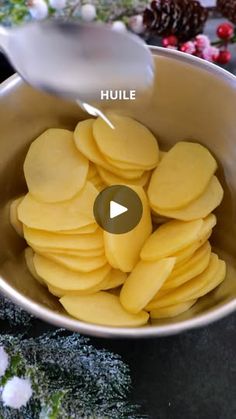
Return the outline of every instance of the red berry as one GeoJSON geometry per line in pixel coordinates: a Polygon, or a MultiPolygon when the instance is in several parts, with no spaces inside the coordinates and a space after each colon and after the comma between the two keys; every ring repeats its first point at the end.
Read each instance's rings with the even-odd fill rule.
{"type": "Polygon", "coordinates": [[[218,53],[220,54],[216,57],[215,58],[215,62],[217,62],[219,64],[226,64],[230,61],[231,57],[231,52],[228,50],[222,50],[218,53]]]}
{"type": "Polygon", "coordinates": [[[171,35],[167,37],[164,37],[162,40],[162,45],[165,47],[172,46],[176,46],[178,42],[178,40],[176,36],[172,35],[171,35]]]}
{"type": "Polygon", "coordinates": [[[224,24],[220,24],[217,29],[217,34],[219,38],[224,40],[228,40],[233,36],[234,32],[234,28],[232,24],[228,23],[222,23],[224,24]]]}
{"type": "Polygon", "coordinates": [[[193,43],[195,42],[189,41],[181,45],[180,51],[181,50],[183,52],[190,54],[194,54],[196,51],[195,44],[193,43]]]}

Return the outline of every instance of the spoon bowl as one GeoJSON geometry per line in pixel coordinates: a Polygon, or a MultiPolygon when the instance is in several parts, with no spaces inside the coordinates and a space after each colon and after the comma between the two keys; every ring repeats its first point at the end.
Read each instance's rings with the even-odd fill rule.
{"type": "Polygon", "coordinates": [[[126,89],[132,89],[141,91],[149,87],[153,80],[154,65],[150,51],[144,42],[137,36],[130,33],[124,33],[118,32],[103,24],[84,24],[52,20],[53,21],[35,22],[29,23],[23,26],[11,29],[0,28],[0,45],[14,67],[26,82],[34,87],[54,94],[72,99],[78,99],[82,101],[99,100],[101,95],[101,90],[126,89]]]}

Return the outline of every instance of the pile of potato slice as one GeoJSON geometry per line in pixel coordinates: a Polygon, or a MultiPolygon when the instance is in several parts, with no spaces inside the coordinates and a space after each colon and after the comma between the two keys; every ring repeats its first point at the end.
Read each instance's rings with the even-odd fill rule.
{"type": "Polygon", "coordinates": [[[209,238],[216,223],[216,217],[212,213],[223,199],[223,190],[215,174],[217,163],[208,150],[200,144],[189,142],[179,142],[167,152],[160,152],[156,138],[146,127],[131,118],[109,113],[108,117],[114,128],[109,127],[101,118],[80,121],[73,132],[63,129],[49,129],[32,142],[24,162],[24,173],[29,192],[13,201],[10,208],[10,220],[17,233],[24,237],[28,245],[25,251],[26,263],[32,275],[54,295],[60,298],[60,302],[69,314],[82,321],[117,327],[127,327],[144,325],[151,319],[176,316],[187,310],[202,296],[214,289],[224,279],[226,272],[225,263],[212,253],[209,238]],[[143,205],[143,213],[140,223],[132,230],[124,234],[112,234],[101,230],[96,223],[93,213],[94,201],[101,190],[112,184],[124,184],[132,188],[139,196],[143,205]]]}

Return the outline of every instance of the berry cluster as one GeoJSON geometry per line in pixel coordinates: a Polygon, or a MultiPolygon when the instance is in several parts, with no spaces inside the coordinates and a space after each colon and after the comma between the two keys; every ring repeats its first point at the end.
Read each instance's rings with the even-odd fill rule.
{"type": "Polygon", "coordinates": [[[228,63],[231,58],[231,54],[228,48],[229,44],[236,42],[236,37],[234,33],[234,28],[232,24],[227,22],[219,25],[216,32],[219,39],[215,42],[211,43],[209,37],[203,34],[197,35],[194,39],[184,43],[180,43],[177,37],[173,35],[171,35],[162,39],[162,45],[167,48],[179,50],[186,53],[199,57],[208,61],[214,62],[223,65],[228,63]]]}

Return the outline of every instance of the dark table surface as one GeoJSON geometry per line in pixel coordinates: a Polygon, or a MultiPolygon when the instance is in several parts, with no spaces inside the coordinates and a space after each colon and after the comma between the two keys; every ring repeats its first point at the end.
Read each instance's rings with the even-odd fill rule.
{"type": "MultiPolygon", "coordinates": [[[[153,419],[236,419],[236,313],[229,317],[207,327],[167,338],[162,338],[139,340],[112,340],[91,338],[91,343],[100,348],[104,348],[120,354],[130,366],[133,386],[130,398],[136,403],[141,404],[141,414],[153,419]]],[[[12,69],[0,54],[0,82],[12,74],[12,69]]],[[[33,336],[51,327],[37,319],[32,331],[33,336]]]]}

